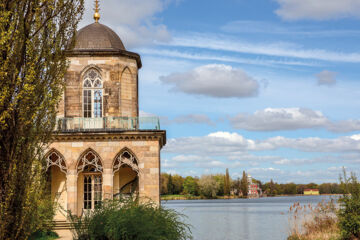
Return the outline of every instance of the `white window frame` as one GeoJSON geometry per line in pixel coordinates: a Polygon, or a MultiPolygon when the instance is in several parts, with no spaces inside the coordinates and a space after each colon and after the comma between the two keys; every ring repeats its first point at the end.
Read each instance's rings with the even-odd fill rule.
{"type": "Polygon", "coordinates": [[[83,209],[86,210],[93,210],[97,207],[95,206],[96,201],[100,202],[101,205],[102,199],[103,181],[102,175],[98,173],[84,173],[83,178],[83,186],[84,190],[83,197],[83,209]],[[91,199],[89,200],[90,199],[85,200],[85,194],[87,194],[90,192],[85,191],[85,179],[86,181],[89,177],[91,180],[91,189],[90,193],[91,199]],[[95,191],[95,178],[100,178],[100,191],[95,191]],[[89,202],[91,206],[91,208],[85,208],[85,202],[89,202]],[[95,197],[96,193],[100,194],[100,199],[95,199],[95,197]]]}
{"type": "Polygon", "coordinates": [[[85,118],[102,118],[104,115],[104,93],[103,82],[102,77],[98,70],[92,68],[87,71],[84,76],[82,83],[82,116],[85,118]],[[102,91],[101,92],[101,116],[99,117],[94,117],[95,109],[95,91],[97,91],[98,90],[102,91]],[[90,117],[85,117],[85,103],[84,99],[85,95],[85,90],[89,90],[91,92],[90,96],[91,100],[91,108],[90,117]],[[92,71],[97,72],[97,76],[94,78],[93,82],[88,76],[88,74],[92,71]],[[94,87],[96,80],[100,80],[101,84],[101,87],[94,87]],[[92,87],[85,87],[85,82],[88,81],[88,79],[92,87]]]}

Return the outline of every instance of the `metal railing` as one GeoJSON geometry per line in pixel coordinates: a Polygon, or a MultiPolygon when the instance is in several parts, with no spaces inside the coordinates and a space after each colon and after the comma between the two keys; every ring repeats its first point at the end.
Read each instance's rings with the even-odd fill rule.
{"type": "Polygon", "coordinates": [[[55,131],[66,132],[83,132],[106,131],[112,131],[135,130],[160,130],[160,122],[158,117],[112,117],[94,118],[90,118],[74,117],[72,118],[57,118],[56,121],[55,131]]]}

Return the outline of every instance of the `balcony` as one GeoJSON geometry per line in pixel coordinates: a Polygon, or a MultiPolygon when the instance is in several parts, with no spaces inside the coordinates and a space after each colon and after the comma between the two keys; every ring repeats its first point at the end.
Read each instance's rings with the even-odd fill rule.
{"type": "Polygon", "coordinates": [[[87,118],[76,117],[72,118],[57,118],[56,121],[55,131],[64,132],[62,133],[73,132],[111,132],[124,131],[147,130],[160,130],[160,122],[158,117],[114,117],[92,118],[87,118]]]}

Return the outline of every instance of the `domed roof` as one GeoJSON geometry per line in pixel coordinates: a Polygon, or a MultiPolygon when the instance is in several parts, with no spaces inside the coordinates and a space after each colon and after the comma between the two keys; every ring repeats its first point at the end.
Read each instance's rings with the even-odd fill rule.
{"type": "Polygon", "coordinates": [[[86,26],[78,31],[76,35],[76,39],[75,44],[74,51],[94,51],[98,50],[103,51],[111,51],[126,50],[120,38],[113,30],[108,27],[97,22],[94,23],[86,26]]]}

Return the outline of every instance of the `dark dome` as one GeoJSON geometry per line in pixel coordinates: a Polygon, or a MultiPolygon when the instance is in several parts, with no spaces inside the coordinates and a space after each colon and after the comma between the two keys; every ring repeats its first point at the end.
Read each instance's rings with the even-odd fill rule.
{"type": "Polygon", "coordinates": [[[79,30],[76,35],[76,39],[75,46],[73,50],[76,51],[82,50],[93,51],[100,50],[105,51],[109,50],[111,51],[126,50],[119,36],[112,30],[108,27],[99,23],[95,22],[95,23],[89,25],[79,30]]]}

